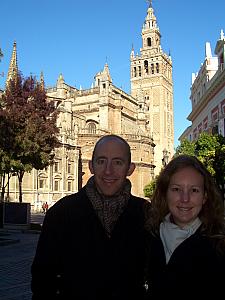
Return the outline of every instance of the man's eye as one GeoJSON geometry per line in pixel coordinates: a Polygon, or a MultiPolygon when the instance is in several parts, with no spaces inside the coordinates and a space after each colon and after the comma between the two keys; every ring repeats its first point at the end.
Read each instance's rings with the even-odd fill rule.
{"type": "Polygon", "coordinates": [[[105,163],[105,159],[99,159],[95,162],[99,165],[103,165],[105,163]]]}
{"type": "Polygon", "coordinates": [[[116,166],[122,166],[123,165],[123,161],[119,160],[115,160],[114,162],[113,160],[113,164],[116,166]]]}

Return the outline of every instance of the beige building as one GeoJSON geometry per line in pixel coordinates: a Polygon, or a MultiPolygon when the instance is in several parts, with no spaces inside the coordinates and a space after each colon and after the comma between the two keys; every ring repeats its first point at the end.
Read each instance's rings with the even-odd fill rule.
{"type": "MultiPolygon", "coordinates": [[[[95,143],[103,135],[112,133],[117,134],[125,138],[131,146],[132,158],[136,165],[136,169],[130,178],[132,185],[132,193],[139,196],[144,196],[143,189],[160,170],[162,166],[162,158],[172,157],[174,144],[173,113],[173,97],[172,64],[171,58],[162,51],[160,38],[161,37],[152,6],[150,3],[142,30],[142,41],[143,45],[140,51],[140,55],[135,56],[133,48],[130,55],[131,69],[131,94],[128,94],[113,84],[108,64],[98,73],[94,77],[94,84],[88,89],[83,90],[68,85],[65,81],[62,74],[59,75],[56,86],[47,89],[48,101],[54,101],[60,112],[57,124],[60,130],[59,138],[62,146],[55,150],[55,160],[54,165],[49,167],[45,170],[34,170],[29,174],[25,175],[23,183],[23,201],[31,202],[34,209],[40,209],[42,202],[47,201],[50,205],[63,196],[77,191],[84,185],[91,174],[88,169],[88,162],[91,158],[92,151],[95,143]]],[[[18,183],[15,177],[10,180],[10,199],[18,199],[18,183]]],[[[13,71],[13,62],[17,65],[15,42],[10,67],[13,71]]],[[[13,72],[9,70],[8,79],[13,72]]],[[[44,80],[42,74],[40,81],[44,80]]]]}
{"type": "Polygon", "coordinates": [[[201,66],[201,67],[197,74],[192,74],[192,82],[190,99],[192,106],[192,110],[187,118],[192,124],[183,132],[179,139],[180,141],[186,138],[190,141],[193,141],[197,139],[200,133],[205,131],[214,134],[219,133],[225,136],[225,70],[224,66],[225,44],[225,39],[223,31],[221,29],[220,37],[217,42],[215,49],[216,56],[212,56],[211,46],[209,42],[206,43],[205,48],[205,59],[201,66]]]}

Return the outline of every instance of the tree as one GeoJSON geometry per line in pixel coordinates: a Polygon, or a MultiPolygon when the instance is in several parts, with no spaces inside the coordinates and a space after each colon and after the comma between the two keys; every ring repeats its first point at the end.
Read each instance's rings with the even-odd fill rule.
{"type": "Polygon", "coordinates": [[[175,156],[182,154],[190,154],[196,156],[206,167],[215,179],[216,182],[221,190],[223,197],[225,193],[224,189],[225,181],[225,138],[221,135],[214,135],[203,132],[196,141],[190,142],[186,140],[182,141],[180,145],[177,147],[176,151],[175,156]]]}
{"type": "MultiPolygon", "coordinates": [[[[19,202],[22,202],[22,182],[25,172],[30,172],[33,168],[38,169],[43,169],[53,162],[54,156],[53,152],[54,148],[58,146],[58,138],[57,140],[58,129],[56,123],[58,112],[53,102],[48,102],[43,85],[37,82],[36,78],[30,77],[23,79],[21,74],[18,74],[17,77],[10,81],[3,96],[3,106],[0,110],[0,131],[1,135],[0,148],[8,155],[9,161],[10,173],[16,173],[19,181],[19,202]]],[[[8,172],[9,170],[5,168],[4,172],[8,172]]]]}
{"type": "Polygon", "coordinates": [[[213,135],[203,132],[196,141],[195,144],[195,153],[196,155],[202,162],[213,176],[215,175],[215,171],[213,167],[213,162],[215,158],[215,153],[216,149],[219,145],[218,139],[218,135],[213,135]]]}
{"type": "Polygon", "coordinates": [[[144,196],[150,199],[151,199],[152,196],[156,187],[156,184],[158,176],[156,176],[151,182],[144,187],[144,196]]]}
{"type": "Polygon", "coordinates": [[[175,155],[173,156],[177,156],[181,154],[185,154],[194,156],[195,154],[195,143],[193,142],[191,142],[186,139],[184,139],[181,143],[176,149],[175,155]]]}
{"type": "Polygon", "coordinates": [[[215,151],[215,157],[213,161],[213,166],[215,173],[215,178],[217,183],[221,190],[223,196],[225,199],[225,137],[224,137],[221,135],[217,136],[218,144],[215,151]]]}

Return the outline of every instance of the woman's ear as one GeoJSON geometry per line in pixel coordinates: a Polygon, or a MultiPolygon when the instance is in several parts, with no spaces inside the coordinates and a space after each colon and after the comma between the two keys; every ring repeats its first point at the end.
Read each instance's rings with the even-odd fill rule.
{"type": "Polygon", "coordinates": [[[130,163],[130,166],[127,173],[127,176],[129,176],[134,172],[135,168],[136,167],[134,163],[130,163]]]}

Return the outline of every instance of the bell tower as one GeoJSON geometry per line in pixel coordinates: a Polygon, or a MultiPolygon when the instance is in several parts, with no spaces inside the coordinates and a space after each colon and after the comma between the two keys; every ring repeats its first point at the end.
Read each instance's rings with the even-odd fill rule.
{"type": "Polygon", "coordinates": [[[131,95],[143,103],[143,97],[139,100],[140,88],[144,97],[145,112],[149,125],[149,129],[156,145],[154,153],[156,167],[155,174],[158,174],[162,167],[165,154],[170,158],[173,156],[174,148],[174,128],[173,105],[173,91],[172,68],[172,61],[171,56],[163,52],[161,45],[161,35],[154,12],[152,5],[152,1],[149,1],[149,5],[144,23],[142,29],[142,47],[140,50],[140,54],[135,55],[133,47],[130,56],[131,95]]]}

